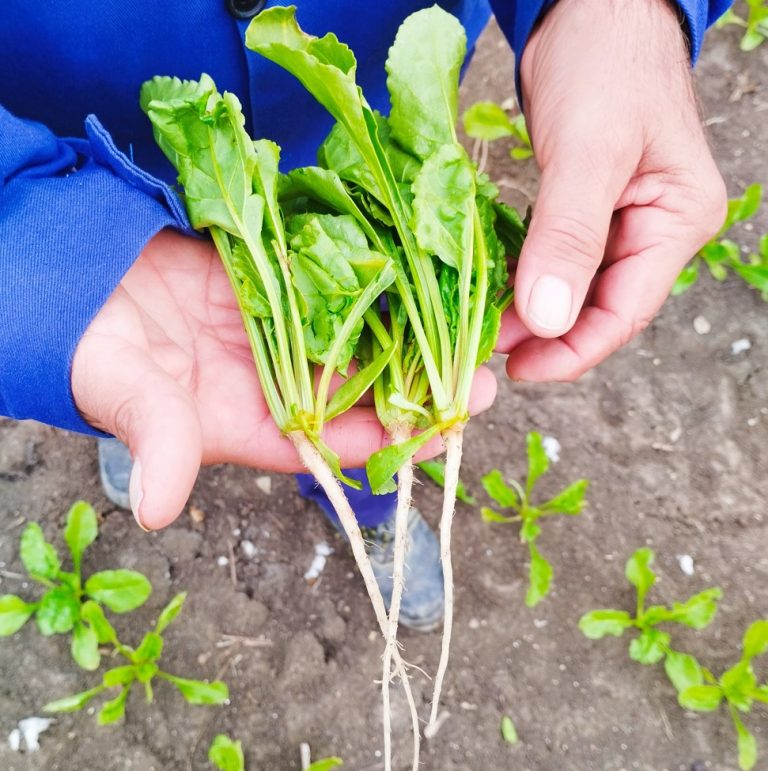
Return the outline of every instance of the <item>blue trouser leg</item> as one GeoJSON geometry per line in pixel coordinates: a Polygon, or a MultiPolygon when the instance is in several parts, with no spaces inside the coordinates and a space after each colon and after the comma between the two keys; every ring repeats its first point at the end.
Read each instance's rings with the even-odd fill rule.
{"type": "MultiPolygon", "coordinates": [[[[356,516],[359,526],[374,528],[392,516],[396,508],[397,494],[393,493],[381,495],[374,495],[368,483],[365,469],[344,470],[344,474],[361,482],[363,486],[361,490],[355,490],[347,485],[343,485],[344,491],[356,516]]],[[[300,494],[307,499],[317,503],[331,520],[339,521],[335,511],[323,489],[317,484],[313,476],[309,474],[297,474],[296,477],[300,494]]]]}

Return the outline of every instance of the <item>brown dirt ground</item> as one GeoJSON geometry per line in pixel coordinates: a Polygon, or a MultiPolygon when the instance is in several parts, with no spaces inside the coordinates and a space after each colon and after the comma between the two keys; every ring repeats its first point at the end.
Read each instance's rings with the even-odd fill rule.
{"type": "MultiPolygon", "coordinates": [[[[626,556],[645,543],[656,549],[660,581],[653,594],[657,601],[680,599],[713,584],[726,592],[718,616],[708,630],[680,634],[679,643],[717,671],[731,662],[747,622],[768,615],[768,459],[768,313],[759,296],[736,279],[719,285],[706,277],[684,296],[673,300],[640,338],[574,385],[515,385],[501,377],[497,404],[468,430],[464,479],[477,492],[481,475],[495,466],[513,478],[524,473],[524,434],[534,428],[561,440],[562,459],[542,485],[550,491],[582,475],[592,480],[588,511],[578,520],[549,521],[540,546],[555,564],[554,593],[534,611],[523,606],[525,554],[511,532],[483,524],[476,510],[461,506],[455,524],[457,616],[451,665],[443,702],[451,717],[424,751],[424,769],[506,769],[600,771],[735,770],[735,744],[727,714],[695,715],[681,711],[660,667],[643,667],[628,660],[625,640],[587,641],[575,627],[581,612],[597,607],[631,607],[632,596],[622,576],[626,556]],[[501,715],[513,717],[521,742],[512,748],[499,738],[501,715]],[[694,557],[695,575],[684,576],[676,559],[682,553],[694,557]],[[711,323],[710,334],[696,334],[692,322],[700,314],[711,323]],[[746,336],[752,349],[733,356],[729,345],[746,336]]],[[[204,469],[190,501],[207,515],[198,526],[186,514],[165,531],[145,536],[125,513],[112,510],[99,489],[93,440],[40,426],[0,420],[0,569],[19,571],[17,542],[24,520],[37,520],[59,544],[64,512],[76,498],[89,498],[103,515],[100,538],[86,559],[86,571],[119,566],[142,569],[156,588],[145,608],[116,623],[126,641],[136,641],[163,603],[180,589],[190,591],[189,604],[168,634],[167,667],[182,675],[225,678],[231,685],[231,704],[223,708],[192,707],[162,686],[149,707],[134,693],[124,723],[100,729],[90,712],[65,715],[45,734],[38,754],[14,754],[0,741],[0,767],[6,771],[161,771],[209,768],[205,752],[215,733],[225,731],[243,740],[250,769],[297,769],[299,742],[309,741],[315,757],[340,754],[350,769],[380,769],[379,643],[369,605],[349,554],[318,512],[297,496],[292,478],[273,474],[269,496],[256,487],[254,472],[229,466],[204,469]],[[336,549],[319,583],[310,588],[303,579],[317,541],[332,540],[336,549]],[[216,647],[224,634],[266,637],[270,647],[216,647]],[[217,561],[231,546],[236,556],[236,583],[217,561]],[[239,543],[246,538],[257,546],[256,558],[246,560],[239,543]]],[[[712,31],[698,73],[702,111],[731,195],[752,181],[768,182],[768,45],[749,55],[739,52],[736,30],[712,31]]],[[[31,624],[0,646],[0,735],[52,698],[92,686],[98,678],[73,667],[64,638],[44,639],[31,624]]],[[[493,26],[485,34],[464,87],[464,102],[509,96],[513,59],[493,26]]],[[[534,196],[536,166],[509,161],[502,146],[491,151],[490,171],[517,204],[534,196]]],[[[403,634],[408,660],[434,672],[440,635],[403,634]]],[[[763,753],[758,768],[768,768],[768,724],[763,710],[747,718],[763,753]]],[[[398,757],[407,760],[408,725],[400,694],[394,690],[398,757]]],[[[434,522],[440,491],[428,485],[417,489],[418,504],[434,522]]],[[[757,234],[768,231],[768,206],[752,226],[738,230],[737,240],[754,246],[757,234]]],[[[0,591],[31,595],[31,587],[5,576],[0,591]]],[[[415,677],[416,699],[429,699],[429,682],[415,677]]]]}

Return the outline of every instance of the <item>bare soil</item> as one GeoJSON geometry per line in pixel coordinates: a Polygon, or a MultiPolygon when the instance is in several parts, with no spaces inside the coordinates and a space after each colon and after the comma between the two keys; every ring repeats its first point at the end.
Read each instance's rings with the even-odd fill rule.
{"type": "MultiPolygon", "coordinates": [[[[473,421],[466,440],[463,480],[481,497],[479,478],[493,466],[518,479],[524,472],[524,435],[533,428],[560,440],[563,457],[542,484],[550,492],[580,476],[590,478],[589,508],[581,518],[548,522],[540,547],[555,565],[554,592],[534,611],[524,607],[525,552],[510,530],[482,523],[477,509],[461,505],[455,523],[456,629],[443,703],[450,716],[424,750],[424,769],[506,769],[598,771],[735,770],[735,741],[727,714],[695,715],[680,709],[660,667],[644,667],[628,660],[626,640],[587,641],[576,628],[580,614],[595,607],[631,608],[632,595],[623,577],[623,563],[634,549],[647,544],[656,549],[660,582],[652,593],[658,603],[681,599],[712,584],[724,588],[721,610],[709,629],[679,634],[679,644],[717,672],[734,660],[743,629],[751,620],[768,615],[768,305],[737,279],[718,284],[705,276],[687,295],[669,300],[661,314],[640,338],[575,384],[533,386],[510,383],[498,361],[500,388],[495,408],[473,421]],[[521,739],[515,747],[502,742],[498,727],[503,714],[512,716],[521,739]],[[677,562],[680,554],[692,555],[696,572],[687,577],[677,562]],[[712,331],[699,335],[692,324],[697,315],[706,318],[712,331]],[[730,344],[745,337],[751,349],[734,355],[730,344]]],[[[258,472],[226,466],[203,469],[190,503],[206,515],[198,524],[186,513],[163,533],[143,534],[127,513],[112,509],[99,488],[94,440],[33,424],[0,422],[0,591],[34,597],[34,588],[8,574],[21,571],[17,541],[25,520],[36,520],[59,545],[65,511],[79,497],[92,501],[103,517],[100,537],[86,558],[85,571],[127,566],[147,573],[155,589],[145,608],[115,622],[124,640],[136,643],[163,604],[180,589],[190,592],[187,607],[168,633],[164,665],[178,675],[225,678],[231,686],[231,704],[220,708],[188,706],[171,688],[158,687],[152,706],[133,693],[125,722],[105,729],[96,725],[92,711],[63,715],[42,737],[39,753],[16,754],[0,741],[0,768],[6,771],[182,771],[207,768],[207,746],[218,731],[243,739],[249,769],[299,769],[299,742],[309,741],[315,758],[337,754],[355,771],[381,769],[380,641],[371,609],[349,552],[318,512],[297,495],[292,477],[272,475],[269,495],[256,485],[258,472]],[[320,581],[309,587],[303,577],[321,540],[335,547],[320,581]],[[254,543],[256,556],[246,558],[244,540],[254,543]],[[247,638],[224,648],[227,634],[247,638]]],[[[750,55],[739,52],[737,30],[714,30],[709,36],[696,79],[713,146],[732,196],[754,181],[768,182],[768,44],[750,55]]],[[[0,644],[0,736],[51,699],[91,686],[99,677],[75,669],[64,637],[43,638],[32,624],[0,644]]],[[[512,90],[512,58],[495,25],[484,35],[463,88],[465,106],[479,98],[506,99],[512,90]]],[[[536,195],[535,163],[512,162],[501,144],[492,148],[489,166],[509,200],[522,205],[536,195]]],[[[439,652],[439,634],[402,634],[408,660],[434,673],[439,652]]],[[[393,687],[398,758],[408,759],[409,725],[400,691],[393,687]]],[[[747,717],[762,752],[757,768],[768,768],[768,723],[763,709],[747,717]]],[[[441,493],[428,483],[415,491],[421,510],[435,522],[441,493]]],[[[752,226],[737,230],[736,239],[753,247],[768,227],[768,206],[752,226]]],[[[425,714],[432,683],[416,675],[413,688],[425,714]]]]}

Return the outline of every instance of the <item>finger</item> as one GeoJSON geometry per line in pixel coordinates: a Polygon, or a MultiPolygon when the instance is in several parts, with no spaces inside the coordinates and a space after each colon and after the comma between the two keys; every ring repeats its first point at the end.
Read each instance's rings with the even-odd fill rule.
{"type": "Polygon", "coordinates": [[[523,342],[511,352],[507,362],[507,372],[513,379],[531,381],[574,380],[631,339],[649,323],[664,301],[681,268],[700,245],[701,236],[698,228],[684,227],[659,211],[644,207],[625,210],[617,236],[621,241],[617,248],[632,251],[632,244],[637,252],[618,259],[600,275],[595,285],[591,306],[584,309],[572,330],[560,338],[552,340],[532,339],[523,342]],[[637,243],[648,244],[637,251],[637,243]]]}
{"type": "Polygon", "coordinates": [[[557,337],[568,331],[577,319],[591,281],[602,261],[612,215],[621,187],[615,168],[609,172],[610,178],[604,177],[601,169],[591,168],[569,158],[562,162],[552,162],[544,168],[539,196],[535,205],[530,228],[522,249],[515,280],[515,305],[518,317],[531,332],[540,337],[557,337]]]}

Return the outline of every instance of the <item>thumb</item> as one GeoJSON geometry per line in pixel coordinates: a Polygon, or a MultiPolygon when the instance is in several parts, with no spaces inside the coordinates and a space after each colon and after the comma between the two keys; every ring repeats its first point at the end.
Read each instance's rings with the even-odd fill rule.
{"type": "Polygon", "coordinates": [[[596,178],[595,170],[580,168],[570,160],[565,165],[553,163],[543,168],[539,194],[535,204],[529,230],[522,249],[515,276],[515,305],[518,317],[532,333],[540,337],[559,337],[568,331],[576,321],[593,278],[602,261],[614,206],[620,192],[596,178]]]}
{"type": "Polygon", "coordinates": [[[179,516],[188,499],[200,468],[202,453],[202,440],[199,419],[190,396],[164,372],[157,372],[144,378],[126,393],[118,396],[119,409],[116,413],[113,431],[129,448],[134,462],[129,485],[129,494],[132,511],[139,525],[146,530],[154,530],[168,525],[179,516]]]}

